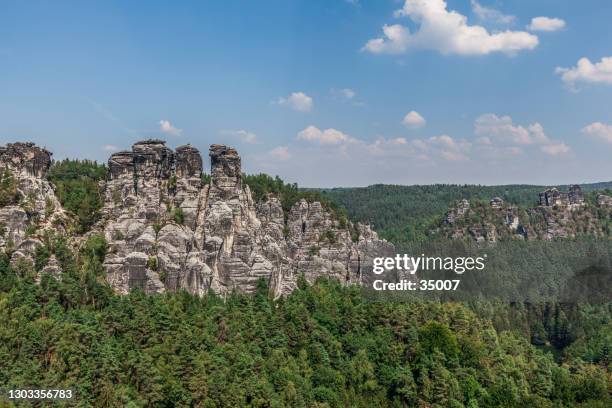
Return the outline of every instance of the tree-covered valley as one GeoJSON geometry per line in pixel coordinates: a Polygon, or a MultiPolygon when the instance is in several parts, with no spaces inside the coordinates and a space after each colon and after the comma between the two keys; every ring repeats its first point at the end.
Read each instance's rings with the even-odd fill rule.
{"type": "MultiPolygon", "coordinates": [[[[126,295],[116,295],[108,284],[103,263],[110,250],[104,237],[92,231],[103,205],[100,183],[109,169],[92,162],[65,161],[54,163],[48,175],[62,205],[76,222],[68,227],[71,235],[86,234],[77,246],[61,235],[48,234],[36,251],[33,264],[11,262],[7,253],[0,256],[0,389],[29,387],[74,389],[77,399],[56,406],[143,407],[193,406],[198,407],[527,407],[608,407],[612,402],[610,347],[612,343],[612,311],[609,299],[575,302],[549,300],[538,302],[514,302],[472,297],[464,300],[422,299],[374,300],[357,285],[346,286],[334,279],[319,278],[313,285],[300,278],[297,290],[276,300],[270,295],[267,281],[260,280],[255,294],[193,295],[184,291],[147,294],[137,288],[126,295]],[[57,260],[62,271],[60,280],[41,272],[52,257],[57,260]]],[[[421,186],[417,187],[373,186],[371,190],[311,191],[262,174],[242,178],[258,202],[277,195],[285,213],[300,199],[321,201],[340,225],[351,220],[369,221],[401,251],[421,251],[430,243],[423,227],[445,212],[459,198],[488,198],[498,195],[518,205],[531,205],[540,187],[421,186]]],[[[580,239],[561,244],[534,242],[499,242],[493,250],[500,254],[489,283],[504,279],[504,270],[517,280],[521,276],[513,258],[525,254],[525,268],[572,271],[561,264],[568,252],[589,249],[591,244],[580,239]]],[[[14,179],[7,173],[0,182],[0,203],[15,202],[14,179]]],[[[556,284],[554,274],[549,275],[551,287],[556,284]]],[[[606,260],[605,248],[598,255],[606,260]]]]}

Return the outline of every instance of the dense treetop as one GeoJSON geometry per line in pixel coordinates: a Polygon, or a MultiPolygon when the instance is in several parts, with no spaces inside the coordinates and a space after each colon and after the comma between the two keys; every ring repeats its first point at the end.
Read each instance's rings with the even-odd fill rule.
{"type": "Polygon", "coordinates": [[[94,161],[84,160],[66,160],[54,162],[48,174],[49,180],[53,183],[57,197],[64,208],[74,214],[78,218],[77,232],[81,233],[87,231],[98,219],[100,210],[103,204],[103,199],[100,189],[99,182],[106,177],[106,166],[98,164],[94,161]]]}
{"type": "MultiPolygon", "coordinates": [[[[224,300],[212,294],[201,298],[186,293],[149,295],[136,291],[125,297],[112,294],[103,279],[104,240],[93,236],[78,254],[71,254],[59,238],[46,243],[65,267],[61,282],[45,275],[40,285],[34,283],[34,270],[10,268],[6,257],[0,258],[0,383],[12,388],[32,386],[75,389],[78,406],[328,407],[415,406],[449,407],[574,407],[609,407],[612,384],[609,369],[609,357],[591,356],[592,344],[583,342],[557,362],[552,354],[530,344],[521,330],[539,311],[491,304],[473,305],[419,301],[405,302],[367,302],[357,287],[342,287],[338,282],[321,279],[313,287],[301,282],[300,288],[284,299],[273,301],[268,296],[265,281],[254,296],[233,294],[224,300]]],[[[586,309],[581,312],[587,320],[608,319],[608,315],[586,309]]],[[[600,337],[594,341],[600,345],[609,339],[600,337]]],[[[542,313],[563,313],[553,308],[542,313]]]]}

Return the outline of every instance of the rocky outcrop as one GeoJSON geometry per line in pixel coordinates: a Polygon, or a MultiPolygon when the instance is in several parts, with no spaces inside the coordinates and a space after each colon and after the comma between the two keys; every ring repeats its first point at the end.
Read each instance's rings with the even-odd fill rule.
{"type": "Polygon", "coordinates": [[[432,235],[441,234],[452,239],[468,239],[480,242],[495,242],[500,239],[538,239],[549,240],[573,238],[583,235],[602,237],[609,235],[607,221],[612,215],[612,198],[600,194],[597,199],[599,209],[585,202],[580,185],[571,185],[567,193],[551,188],[539,194],[539,205],[532,208],[519,209],[506,203],[499,196],[491,199],[488,206],[478,202],[471,207],[466,205],[467,201],[463,200],[449,210],[438,228],[431,231],[432,235]]]}
{"type": "Polygon", "coordinates": [[[580,205],[584,204],[584,196],[580,186],[578,185],[572,185],[569,187],[568,194],[568,200],[570,205],[580,205]]]}
{"type": "Polygon", "coordinates": [[[197,149],[188,145],[172,151],[160,140],[147,140],[135,144],[131,151],[114,153],[108,161],[109,177],[105,186],[104,220],[99,224],[109,244],[109,253],[105,260],[108,280],[116,291],[125,293],[137,287],[149,292],[185,290],[201,295],[210,290],[223,294],[233,291],[252,292],[261,278],[266,280],[275,296],[288,293],[296,287],[298,276],[303,275],[311,282],[319,276],[332,276],[346,283],[359,283],[371,264],[372,257],[393,251],[392,245],[381,239],[367,226],[340,225],[319,202],[298,201],[286,215],[277,197],[269,197],[266,202],[254,203],[248,186],[242,183],[241,159],[236,150],[224,145],[212,145],[210,149],[211,175],[209,185],[203,182],[202,159],[197,149]]]}
{"type": "Polygon", "coordinates": [[[549,207],[556,206],[564,206],[568,204],[567,193],[560,192],[557,188],[552,188],[540,193],[539,194],[539,201],[541,206],[549,207]]]}
{"type": "Polygon", "coordinates": [[[470,209],[470,205],[468,200],[462,199],[457,203],[455,207],[448,211],[444,219],[444,223],[450,225],[456,222],[456,220],[461,219],[468,213],[470,209]]]}
{"type": "Polygon", "coordinates": [[[2,205],[0,205],[0,250],[10,254],[12,263],[24,262],[33,263],[32,256],[37,247],[42,245],[41,238],[45,235],[46,231],[64,233],[69,220],[46,177],[51,164],[51,153],[45,149],[39,147],[32,143],[12,143],[0,148],[0,176],[2,180],[0,191],[2,205]]]}
{"type": "Polygon", "coordinates": [[[491,209],[492,208],[496,209],[500,209],[503,207],[504,203],[503,199],[499,197],[495,197],[490,200],[491,209]]]}
{"type": "Polygon", "coordinates": [[[612,197],[602,194],[598,194],[596,198],[597,204],[598,206],[603,207],[612,207],[612,197]]]}
{"type": "Polygon", "coordinates": [[[572,206],[579,206],[584,204],[584,197],[580,185],[571,185],[568,190],[568,192],[562,192],[555,188],[554,187],[543,192],[539,193],[539,202],[541,206],[548,207],[559,206],[557,207],[572,206]]]}

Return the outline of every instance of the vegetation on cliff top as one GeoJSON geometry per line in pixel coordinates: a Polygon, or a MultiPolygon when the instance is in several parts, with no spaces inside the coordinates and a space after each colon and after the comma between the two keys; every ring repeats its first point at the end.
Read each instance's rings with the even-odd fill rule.
{"type": "Polygon", "coordinates": [[[5,169],[2,171],[0,171],[0,207],[16,203],[18,199],[17,188],[17,184],[16,180],[9,169],[5,169]]]}
{"type": "Polygon", "coordinates": [[[278,176],[272,177],[262,173],[253,175],[243,174],[242,181],[249,187],[256,202],[267,200],[268,196],[271,194],[279,198],[286,218],[294,204],[303,199],[309,202],[319,201],[323,207],[329,211],[334,219],[338,220],[340,224],[346,226],[347,222],[347,217],[346,210],[340,205],[334,201],[328,198],[316,190],[307,190],[299,189],[297,183],[286,183],[278,176]]]}
{"type": "Polygon", "coordinates": [[[99,218],[99,212],[103,205],[103,198],[100,191],[99,182],[106,177],[106,166],[99,164],[95,161],[83,160],[66,160],[54,162],[50,169],[48,177],[55,187],[55,192],[60,202],[65,209],[73,213],[78,218],[77,233],[82,233],[88,231],[91,227],[99,218]]]}
{"type": "MultiPolygon", "coordinates": [[[[98,219],[103,205],[103,198],[100,188],[100,181],[106,177],[107,171],[106,166],[87,160],[66,160],[54,162],[49,172],[48,177],[55,187],[55,192],[63,207],[73,213],[78,219],[77,233],[87,232],[98,219]]],[[[266,174],[247,175],[243,173],[242,180],[250,188],[255,202],[264,201],[271,194],[279,198],[286,218],[292,206],[301,199],[305,199],[310,202],[319,201],[331,214],[334,219],[338,220],[341,226],[347,226],[347,216],[344,208],[315,190],[300,190],[296,184],[286,183],[277,176],[273,178],[266,174]]],[[[11,177],[0,177],[0,206],[3,200],[9,200],[11,196],[11,177]]],[[[203,175],[203,183],[210,183],[210,175],[203,175]]]]}

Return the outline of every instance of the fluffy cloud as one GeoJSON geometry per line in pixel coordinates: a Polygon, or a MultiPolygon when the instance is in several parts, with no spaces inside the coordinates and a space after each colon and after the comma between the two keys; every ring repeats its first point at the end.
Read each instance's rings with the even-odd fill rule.
{"type": "Polygon", "coordinates": [[[225,130],[221,131],[222,134],[237,138],[243,142],[246,143],[253,144],[257,143],[257,138],[256,134],[253,133],[242,129],[243,130],[225,130]]]}
{"type": "Polygon", "coordinates": [[[475,0],[471,1],[472,10],[476,16],[480,19],[484,21],[491,21],[500,24],[512,24],[515,20],[515,16],[511,15],[507,15],[493,8],[483,6],[475,0]]]}
{"type": "Polygon", "coordinates": [[[160,131],[166,134],[173,136],[180,136],[182,132],[182,129],[179,129],[174,126],[167,120],[161,120],[159,123],[160,127],[160,131]]]}
{"type": "Polygon", "coordinates": [[[293,92],[286,98],[282,97],[278,99],[278,104],[289,107],[294,110],[302,112],[308,112],[312,110],[313,106],[313,99],[309,96],[302,92],[293,92]]]}
{"type": "Polygon", "coordinates": [[[490,145],[492,140],[500,141],[506,143],[519,144],[524,145],[533,143],[528,130],[521,126],[514,125],[511,116],[498,116],[494,114],[483,114],[476,119],[475,124],[475,134],[489,141],[490,145]]]}
{"type": "Polygon", "coordinates": [[[551,143],[540,147],[540,150],[546,154],[553,156],[563,155],[568,153],[572,150],[564,143],[562,142],[551,142],[551,143]]]}
{"type": "Polygon", "coordinates": [[[608,125],[600,122],[595,122],[586,126],[581,130],[582,134],[593,138],[597,140],[612,144],[612,125],[608,125]]]}
{"type": "Polygon", "coordinates": [[[532,18],[531,23],[527,27],[530,31],[552,32],[560,30],[564,28],[566,24],[564,20],[557,18],[551,18],[543,16],[532,18]]]}
{"type": "Polygon", "coordinates": [[[290,159],[292,156],[287,146],[280,146],[271,150],[269,153],[271,157],[277,160],[285,161],[290,159]]]}
{"type": "Polygon", "coordinates": [[[571,86],[578,82],[612,84],[612,57],[603,57],[600,62],[593,64],[588,58],[584,57],[577,61],[577,66],[570,68],[557,67],[554,72],[562,77],[560,78],[567,84],[571,86]]]}
{"type": "Polygon", "coordinates": [[[474,55],[483,55],[495,52],[501,52],[512,54],[522,50],[535,48],[538,44],[538,37],[527,32],[509,30],[493,33],[489,33],[484,27],[476,25],[468,25],[466,17],[454,10],[448,11],[445,0],[405,0],[403,8],[395,12],[396,17],[408,16],[419,28],[413,33],[405,26],[398,24],[382,26],[384,36],[369,40],[362,49],[377,54],[398,54],[415,49],[432,49],[445,54],[474,55]]]}
{"type": "Polygon", "coordinates": [[[310,142],[313,142],[324,145],[336,145],[348,142],[357,141],[344,133],[338,130],[332,128],[321,130],[316,127],[311,125],[297,134],[297,139],[310,142]]]}
{"type": "Polygon", "coordinates": [[[108,144],[103,146],[103,150],[106,151],[111,152],[119,150],[119,149],[116,145],[108,144]]]}
{"type": "Polygon", "coordinates": [[[426,123],[426,120],[417,112],[413,110],[414,111],[411,111],[405,115],[402,122],[406,127],[414,129],[423,127],[426,123]]]}
{"type": "Polygon", "coordinates": [[[477,143],[490,149],[501,148],[507,153],[518,154],[523,151],[520,147],[516,146],[537,145],[543,153],[555,156],[569,153],[572,150],[564,143],[550,138],[545,132],[543,127],[540,123],[536,122],[525,127],[514,124],[511,116],[500,116],[493,114],[483,114],[476,119],[475,124],[475,135],[478,136],[477,143]]]}
{"type": "Polygon", "coordinates": [[[404,147],[408,145],[407,139],[400,137],[398,138],[386,139],[380,136],[374,143],[367,145],[367,148],[371,154],[376,155],[385,155],[392,151],[397,152],[397,148],[404,147]]]}
{"type": "MultiPolygon", "coordinates": [[[[468,155],[472,147],[471,143],[464,139],[457,140],[450,136],[445,134],[443,135],[433,136],[427,139],[416,139],[412,141],[412,145],[423,152],[427,153],[427,158],[435,157],[439,157],[447,161],[455,162],[460,161],[469,161],[469,156],[468,155]]],[[[424,155],[420,155],[421,159],[425,157],[424,155]]]]}
{"type": "Polygon", "coordinates": [[[377,54],[400,54],[408,50],[411,35],[408,29],[399,24],[387,25],[386,23],[383,27],[383,33],[386,38],[378,37],[380,38],[371,39],[365,44],[362,50],[377,54]]]}

